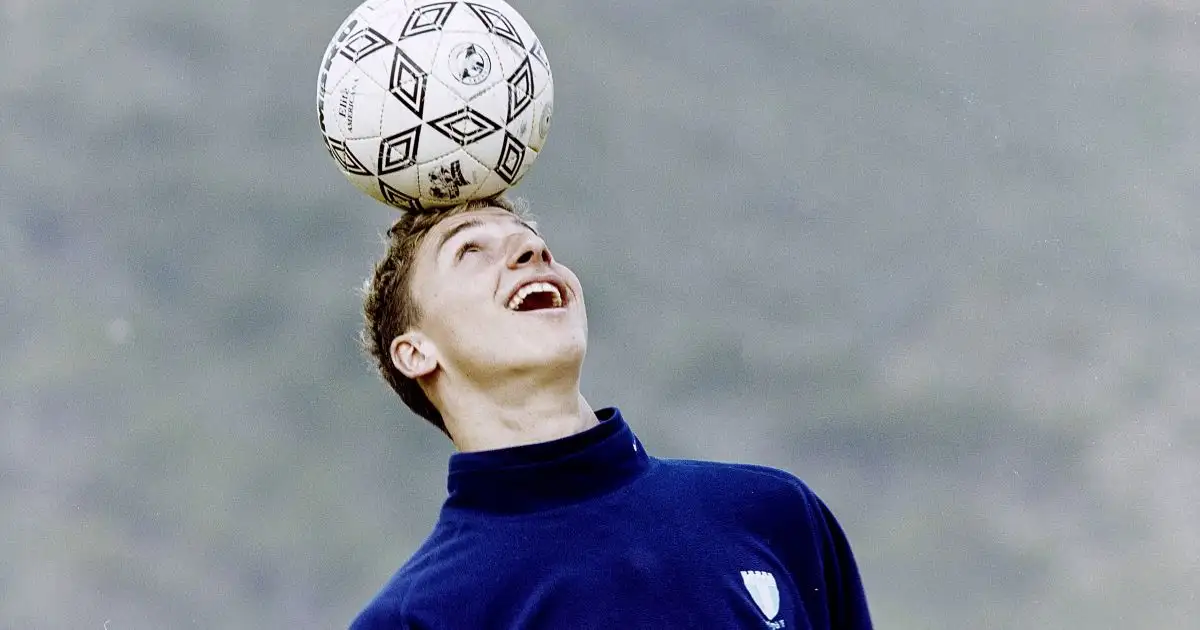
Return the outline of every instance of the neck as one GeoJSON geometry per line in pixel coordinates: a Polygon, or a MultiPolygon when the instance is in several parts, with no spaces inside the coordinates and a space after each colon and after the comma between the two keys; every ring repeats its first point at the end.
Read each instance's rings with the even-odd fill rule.
{"type": "Polygon", "coordinates": [[[592,409],[579,391],[578,379],[566,380],[559,378],[549,382],[532,376],[505,380],[500,384],[457,383],[455,387],[439,387],[438,405],[456,448],[462,452],[493,450],[550,441],[578,433],[596,425],[598,421],[592,409]]]}

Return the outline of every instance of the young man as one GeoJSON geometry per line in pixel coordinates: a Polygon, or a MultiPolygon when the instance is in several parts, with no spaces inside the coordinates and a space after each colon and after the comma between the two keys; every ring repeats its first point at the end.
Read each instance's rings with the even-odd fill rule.
{"type": "Polygon", "coordinates": [[[389,232],[389,248],[366,288],[364,343],[385,379],[409,407],[451,437],[458,451],[449,460],[449,495],[431,535],[351,624],[352,630],[425,629],[820,629],[857,630],[871,627],[865,595],[848,542],[831,512],[801,481],[786,472],[757,466],[660,459],[649,455],[616,408],[594,411],[578,390],[588,336],[583,291],[576,276],[554,258],[543,239],[509,200],[498,198],[428,215],[405,215],[389,232]]]}

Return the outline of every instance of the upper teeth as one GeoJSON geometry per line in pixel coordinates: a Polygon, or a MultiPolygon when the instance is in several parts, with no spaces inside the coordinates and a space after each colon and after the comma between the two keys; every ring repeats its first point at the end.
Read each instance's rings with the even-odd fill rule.
{"type": "Polygon", "coordinates": [[[512,310],[517,310],[520,306],[526,297],[534,293],[544,292],[553,294],[553,304],[556,308],[562,306],[562,296],[557,286],[547,282],[534,282],[523,286],[513,295],[508,304],[508,308],[512,310]]]}

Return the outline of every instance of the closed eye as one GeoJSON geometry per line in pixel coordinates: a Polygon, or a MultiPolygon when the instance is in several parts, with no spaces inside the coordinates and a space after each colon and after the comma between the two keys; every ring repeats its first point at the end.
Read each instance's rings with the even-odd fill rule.
{"type": "Polygon", "coordinates": [[[482,251],[481,245],[474,241],[468,241],[459,247],[456,253],[456,259],[462,259],[465,255],[469,253],[482,251]]]}

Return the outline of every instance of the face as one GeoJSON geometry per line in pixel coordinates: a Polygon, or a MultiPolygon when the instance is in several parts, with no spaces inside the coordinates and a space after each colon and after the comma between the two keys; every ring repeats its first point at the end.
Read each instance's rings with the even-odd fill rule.
{"type": "Polygon", "coordinates": [[[441,221],[426,235],[416,253],[410,289],[423,315],[415,328],[392,342],[392,358],[401,372],[415,379],[440,369],[474,379],[488,379],[519,371],[540,370],[570,370],[577,374],[586,350],[587,325],[582,289],[576,275],[553,258],[546,244],[533,228],[505,210],[492,208],[464,213],[441,221]]]}

